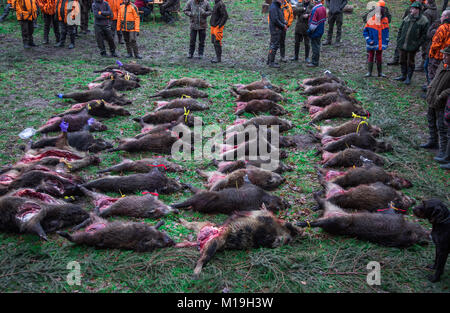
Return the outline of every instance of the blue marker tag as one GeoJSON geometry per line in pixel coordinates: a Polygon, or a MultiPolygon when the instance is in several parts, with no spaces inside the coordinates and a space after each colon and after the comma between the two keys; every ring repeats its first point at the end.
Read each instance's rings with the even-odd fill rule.
{"type": "Polygon", "coordinates": [[[57,96],[62,99],[63,98],[63,94],[58,94],[57,96]]]}
{"type": "Polygon", "coordinates": [[[90,118],[87,122],[87,123],[90,127],[95,121],[95,119],[94,118],[90,118]]]}
{"type": "Polygon", "coordinates": [[[64,121],[64,120],[59,124],[61,125],[59,125],[62,132],[66,132],[68,131],[69,123],[64,121]]]}
{"type": "Polygon", "coordinates": [[[119,67],[123,67],[123,63],[121,61],[117,60],[116,63],[119,67]]]}

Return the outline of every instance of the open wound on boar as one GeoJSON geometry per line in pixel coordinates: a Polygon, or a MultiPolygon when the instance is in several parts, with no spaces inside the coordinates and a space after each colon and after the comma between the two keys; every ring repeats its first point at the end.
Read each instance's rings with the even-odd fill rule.
{"type": "Polygon", "coordinates": [[[303,236],[302,230],[290,223],[277,218],[272,213],[263,207],[262,210],[238,212],[229,217],[222,225],[216,225],[210,222],[190,222],[180,219],[183,226],[196,232],[197,236],[197,242],[182,242],[175,245],[180,248],[185,247],[196,246],[199,248],[201,256],[196,265],[193,276],[197,279],[202,269],[217,251],[232,249],[246,249],[263,247],[270,248],[275,248],[289,243],[296,235],[303,236]]]}
{"type": "Polygon", "coordinates": [[[393,149],[392,146],[388,143],[382,141],[378,141],[367,131],[364,129],[359,131],[359,133],[353,133],[336,138],[336,140],[324,145],[323,150],[330,152],[334,152],[341,151],[352,146],[360,148],[369,150],[380,153],[394,150],[393,149]]]}
{"type": "Polygon", "coordinates": [[[20,233],[30,233],[38,235],[42,239],[47,240],[46,233],[52,232],[65,227],[81,223],[89,217],[88,213],[76,205],[70,204],[52,203],[52,204],[30,199],[23,197],[11,197],[0,197],[0,231],[20,233]]]}
{"type": "Polygon", "coordinates": [[[100,173],[112,172],[121,173],[127,171],[141,173],[147,173],[155,167],[161,171],[174,172],[179,172],[183,171],[183,167],[175,163],[169,161],[161,156],[160,157],[150,158],[146,158],[134,161],[134,160],[125,159],[121,163],[99,171],[97,172],[100,173]]]}
{"type": "Polygon", "coordinates": [[[114,216],[126,216],[140,218],[159,218],[168,214],[178,212],[169,206],[158,200],[157,196],[150,193],[146,193],[142,196],[135,196],[135,195],[116,198],[99,193],[90,191],[83,187],[79,187],[85,196],[91,198],[94,203],[94,213],[99,216],[103,217],[114,216]]]}
{"type": "Polygon", "coordinates": [[[348,213],[329,201],[316,197],[320,207],[324,210],[323,216],[315,221],[309,222],[298,222],[297,225],[301,227],[319,227],[330,234],[354,237],[386,246],[404,248],[411,246],[417,243],[422,244],[427,244],[429,240],[429,233],[420,225],[405,220],[402,215],[360,212],[356,213],[348,213]]]}
{"type": "Polygon", "coordinates": [[[319,179],[322,185],[328,182],[336,184],[344,188],[353,187],[364,184],[371,184],[376,182],[380,182],[397,189],[408,188],[412,187],[411,182],[393,173],[389,173],[380,167],[375,165],[365,165],[362,167],[358,167],[352,168],[345,172],[325,169],[321,168],[318,169],[319,179]]]}
{"type": "Polygon", "coordinates": [[[306,85],[304,90],[301,94],[308,95],[314,95],[321,94],[338,91],[342,93],[346,93],[349,94],[354,93],[354,90],[346,86],[339,83],[333,82],[329,83],[324,83],[319,85],[313,86],[306,85]]]}
{"type": "Polygon", "coordinates": [[[281,106],[270,100],[263,100],[255,99],[248,102],[236,102],[235,114],[240,115],[246,112],[249,113],[255,113],[266,112],[272,115],[283,115],[287,113],[285,109],[281,106]]]}
{"type": "Polygon", "coordinates": [[[356,104],[346,101],[342,102],[335,102],[323,108],[317,107],[313,107],[311,115],[312,120],[311,123],[327,119],[334,118],[340,118],[349,117],[347,118],[353,117],[353,113],[362,116],[369,116],[369,112],[364,109],[360,106],[356,104]]]}
{"type": "Polygon", "coordinates": [[[188,96],[192,98],[207,98],[208,94],[195,88],[191,87],[187,87],[183,88],[165,89],[164,89],[149,97],[152,98],[160,97],[163,98],[179,98],[183,96],[188,96]]]}
{"type": "Polygon", "coordinates": [[[211,172],[204,172],[197,169],[197,173],[201,176],[208,179],[208,183],[207,186],[210,191],[217,191],[226,188],[230,188],[234,187],[239,188],[247,182],[249,182],[266,190],[272,190],[276,188],[286,180],[280,175],[273,172],[249,166],[247,169],[239,169],[227,175],[217,171],[211,172]]]}
{"type": "Polygon", "coordinates": [[[141,222],[129,222],[119,221],[109,222],[97,216],[91,214],[88,226],[83,230],[78,231],[72,234],[65,232],[56,232],[61,236],[78,245],[85,245],[103,249],[116,249],[133,250],[139,252],[145,252],[152,251],[156,248],[162,248],[175,245],[173,241],[166,233],[157,230],[164,222],[159,222],[154,226],[141,222]]]}
{"type": "Polygon", "coordinates": [[[171,79],[167,84],[164,89],[170,89],[176,87],[186,87],[207,88],[211,88],[212,86],[211,84],[202,79],[196,78],[182,77],[184,78],[176,79],[171,79]]]}
{"type": "Polygon", "coordinates": [[[367,159],[371,161],[376,165],[383,166],[385,162],[383,158],[375,153],[369,150],[362,149],[356,148],[348,148],[344,150],[336,153],[332,153],[324,151],[322,155],[322,163],[324,168],[331,167],[351,167],[355,166],[358,167],[364,165],[364,159],[367,159]]]}
{"type": "Polygon", "coordinates": [[[168,101],[155,101],[156,107],[153,112],[156,112],[165,109],[186,108],[186,110],[195,111],[201,111],[209,109],[209,107],[207,104],[199,102],[197,99],[191,98],[177,98],[179,99],[175,99],[168,101]]]}
{"type": "Polygon", "coordinates": [[[137,191],[144,191],[148,190],[152,191],[156,190],[158,193],[165,194],[169,194],[181,190],[181,185],[176,180],[169,178],[156,168],[154,168],[145,174],[134,174],[126,176],[108,176],[94,180],[84,184],[83,187],[90,189],[95,189],[106,192],[127,193],[133,193],[137,191]]]}
{"type": "Polygon", "coordinates": [[[69,125],[67,131],[71,132],[83,130],[96,131],[104,131],[108,129],[105,125],[93,118],[84,110],[79,113],[75,114],[69,114],[62,117],[55,117],[51,118],[42,126],[37,131],[41,133],[55,132],[60,131],[60,125],[63,121],[69,125]]]}
{"type": "Polygon", "coordinates": [[[86,154],[79,152],[81,153],[76,153],[72,151],[63,150],[59,149],[51,148],[41,150],[28,150],[24,155],[14,166],[18,168],[23,168],[27,165],[34,164],[46,158],[62,158],[68,161],[80,160],[84,158],[86,154]]]}
{"type": "Polygon", "coordinates": [[[259,187],[251,184],[246,184],[239,188],[226,188],[219,191],[215,191],[195,190],[197,193],[189,199],[171,206],[174,208],[187,208],[191,207],[194,211],[198,211],[204,213],[219,213],[230,214],[236,211],[258,210],[264,202],[268,210],[274,211],[283,210],[289,207],[289,204],[278,196],[271,195],[259,187]]]}
{"type": "Polygon", "coordinates": [[[118,147],[111,149],[107,150],[108,152],[119,151],[124,150],[122,151],[134,152],[149,151],[157,153],[161,153],[170,154],[171,152],[172,146],[179,138],[177,133],[172,131],[159,131],[161,132],[154,133],[144,134],[144,136],[137,138],[128,138],[122,139],[118,147]]]}
{"type": "Polygon", "coordinates": [[[276,102],[284,101],[285,99],[282,95],[276,92],[269,89],[259,89],[250,91],[245,89],[236,90],[238,96],[236,100],[238,102],[248,102],[255,99],[264,100],[264,99],[276,102]]]}
{"type": "Polygon", "coordinates": [[[111,79],[111,75],[117,76],[124,79],[131,80],[136,82],[140,82],[141,80],[137,75],[122,69],[110,69],[112,70],[105,71],[100,74],[97,78],[92,81],[95,82],[101,82],[106,80],[111,79]]]}
{"type": "Polygon", "coordinates": [[[29,188],[25,188],[23,189],[16,190],[7,195],[7,196],[27,198],[33,200],[37,200],[45,203],[54,204],[64,204],[64,201],[60,200],[59,200],[48,194],[36,191],[36,190],[29,188]]]}
{"type": "Polygon", "coordinates": [[[397,213],[406,213],[408,208],[416,202],[402,193],[380,182],[369,184],[364,184],[345,190],[336,184],[329,182],[325,182],[326,192],[326,199],[331,202],[345,209],[365,210],[372,212],[379,212],[386,211],[393,208],[397,213]]]}
{"type": "Polygon", "coordinates": [[[334,126],[317,126],[317,128],[320,132],[320,137],[330,136],[333,137],[338,137],[364,130],[368,131],[373,137],[378,137],[381,132],[380,128],[372,125],[366,121],[358,118],[355,118],[338,126],[332,127],[334,126]]]}
{"type": "Polygon", "coordinates": [[[118,105],[112,104],[107,102],[103,100],[93,100],[88,102],[80,103],[75,104],[69,109],[60,114],[56,115],[61,117],[68,114],[75,114],[85,110],[92,116],[110,118],[108,117],[121,116],[129,116],[130,112],[118,105]]]}

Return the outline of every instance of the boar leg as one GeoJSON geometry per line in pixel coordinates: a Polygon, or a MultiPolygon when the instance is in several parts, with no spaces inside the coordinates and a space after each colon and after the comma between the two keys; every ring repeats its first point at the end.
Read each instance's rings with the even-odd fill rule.
{"type": "Polygon", "coordinates": [[[196,266],[194,270],[193,279],[198,279],[201,271],[204,265],[208,264],[207,263],[212,257],[215,254],[219,247],[219,241],[217,238],[213,238],[215,239],[210,240],[204,248],[202,254],[200,258],[197,262],[196,266]]]}

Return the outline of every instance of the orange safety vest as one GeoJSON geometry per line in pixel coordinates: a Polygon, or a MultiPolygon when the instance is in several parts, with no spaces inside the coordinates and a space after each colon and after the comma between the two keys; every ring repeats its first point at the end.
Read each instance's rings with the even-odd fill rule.
{"type": "Polygon", "coordinates": [[[443,60],[443,53],[440,51],[448,46],[450,46],[450,23],[444,23],[446,24],[441,24],[436,31],[435,35],[433,36],[429,54],[430,58],[433,58],[439,60],[443,60]]]}
{"type": "Polygon", "coordinates": [[[13,7],[15,7],[16,12],[17,20],[22,21],[31,21],[36,19],[37,17],[37,6],[35,0],[13,0],[13,7]]]}
{"type": "Polygon", "coordinates": [[[138,8],[131,2],[127,5],[123,4],[120,5],[117,21],[117,31],[139,32],[140,21],[140,17],[138,12],[138,8]]]}
{"type": "Polygon", "coordinates": [[[37,4],[44,14],[50,15],[54,15],[56,12],[56,0],[37,0],[37,4]]]}
{"type": "Polygon", "coordinates": [[[117,20],[120,7],[121,3],[122,5],[122,0],[106,0],[108,3],[110,7],[113,14],[112,20],[117,20]]]}

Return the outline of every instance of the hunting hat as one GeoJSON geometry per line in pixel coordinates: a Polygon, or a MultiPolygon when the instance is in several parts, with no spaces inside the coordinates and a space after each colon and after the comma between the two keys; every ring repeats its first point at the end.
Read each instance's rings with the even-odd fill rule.
{"type": "Polygon", "coordinates": [[[422,6],[421,6],[420,2],[416,1],[413,3],[412,3],[411,7],[413,7],[421,9],[422,6]]]}
{"type": "Polygon", "coordinates": [[[381,0],[379,1],[378,1],[377,5],[380,7],[385,7],[385,1],[381,0]]]}
{"type": "Polygon", "coordinates": [[[446,48],[440,51],[445,54],[450,54],[450,45],[446,47],[446,48]]]}

